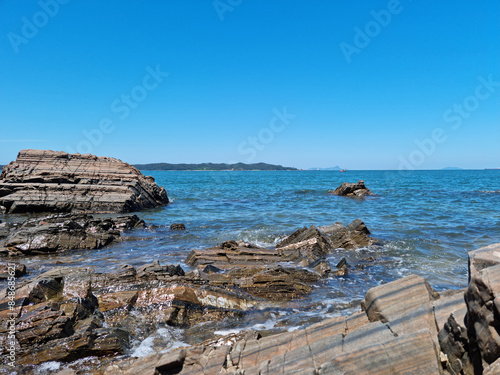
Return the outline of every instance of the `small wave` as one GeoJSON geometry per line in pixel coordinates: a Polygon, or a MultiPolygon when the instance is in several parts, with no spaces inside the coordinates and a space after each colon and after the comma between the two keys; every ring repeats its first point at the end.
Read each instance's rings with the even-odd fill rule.
{"type": "Polygon", "coordinates": [[[46,362],[42,364],[36,369],[35,373],[38,374],[46,374],[50,371],[56,371],[60,369],[61,364],[60,362],[50,361],[51,362],[46,362]]]}
{"type": "Polygon", "coordinates": [[[179,340],[180,334],[181,336],[180,330],[173,330],[165,328],[160,328],[152,334],[146,338],[133,350],[131,355],[137,357],[143,357],[154,354],[158,351],[154,349],[160,347],[161,347],[163,352],[169,351],[181,347],[187,346],[189,345],[179,340]]]}
{"type": "Polygon", "coordinates": [[[500,194],[500,190],[481,190],[483,191],[478,191],[479,193],[486,194],[500,194]]]}
{"type": "Polygon", "coordinates": [[[219,330],[213,332],[216,335],[225,336],[233,334],[237,334],[243,331],[245,329],[241,328],[237,328],[233,329],[219,330]]]}

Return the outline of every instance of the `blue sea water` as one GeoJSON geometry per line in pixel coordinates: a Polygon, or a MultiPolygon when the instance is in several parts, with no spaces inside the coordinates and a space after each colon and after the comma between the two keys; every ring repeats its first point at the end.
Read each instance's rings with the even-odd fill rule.
{"type": "Polygon", "coordinates": [[[99,271],[108,271],[125,263],[139,265],[158,259],[161,264],[179,263],[186,269],[190,269],[183,261],[192,249],[210,247],[225,240],[242,240],[268,247],[274,246],[278,241],[298,228],[314,224],[320,226],[340,221],[346,225],[357,218],[362,219],[379,243],[373,246],[353,251],[336,250],[328,258],[333,265],[344,256],[352,267],[348,277],[325,279],[315,286],[312,294],[302,300],[294,302],[267,317],[262,326],[292,329],[316,318],[344,314],[359,308],[359,303],[369,288],[411,274],[422,275],[437,290],[465,287],[467,282],[467,251],[500,241],[500,171],[474,170],[469,171],[348,171],[344,173],[327,171],[144,171],[156,178],[157,183],[167,189],[171,202],[168,206],[138,213],[152,228],[130,232],[126,235],[128,240],[100,250],[73,252],[64,256],[56,255],[27,259],[27,265],[40,273],[61,261],[73,265],[92,265],[99,271]],[[344,182],[355,182],[361,179],[377,195],[363,199],[334,196],[328,193],[344,182]],[[178,222],[184,223],[188,231],[170,231],[169,225],[178,222]]]}

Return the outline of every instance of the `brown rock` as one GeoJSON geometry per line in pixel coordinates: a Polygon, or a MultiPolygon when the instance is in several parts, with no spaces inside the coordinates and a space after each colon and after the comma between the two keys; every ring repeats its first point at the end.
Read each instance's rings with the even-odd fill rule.
{"type": "Polygon", "coordinates": [[[165,189],[157,185],[152,177],[142,175],[140,171],[128,164],[113,158],[90,155],[70,154],[45,150],[23,150],[18,153],[17,159],[4,167],[0,175],[0,205],[5,206],[7,213],[52,212],[129,212],[166,205],[169,201],[165,189]]]}
{"type": "Polygon", "coordinates": [[[27,274],[26,266],[24,264],[18,263],[8,262],[10,263],[0,263],[0,280],[4,280],[10,278],[8,277],[13,277],[18,278],[23,276],[27,274]]]}
{"type": "Polygon", "coordinates": [[[3,243],[4,247],[8,249],[10,255],[31,254],[42,254],[50,252],[84,249],[99,249],[119,239],[121,231],[144,226],[144,222],[135,215],[124,217],[100,219],[95,219],[89,215],[79,215],[63,214],[34,219],[28,219],[11,230],[10,234],[3,243]]]}
{"type": "Polygon", "coordinates": [[[184,224],[182,223],[173,223],[175,224],[171,224],[170,229],[173,230],[185,230],[186,228],[184,224]]]}
{"type": "Polygon", "coordinates": [[[342,196],[353,196],[362,197],[360,196],[374,195],[365,185],[363,180],[360,180],[356,183],[350,183],[344,182],[337,188],[331,194],[342,196]]]}
{"type": "Polygon", "coordinates": [[[329,242],[331,248],[334,249],[343,248],[349,250],[372,245],[375,241],[370,236],[370,232],[361,219],[357,219],[345,227],[339,222],[329,226],[319,227],[320,231],[324,234],[329,242]]]}

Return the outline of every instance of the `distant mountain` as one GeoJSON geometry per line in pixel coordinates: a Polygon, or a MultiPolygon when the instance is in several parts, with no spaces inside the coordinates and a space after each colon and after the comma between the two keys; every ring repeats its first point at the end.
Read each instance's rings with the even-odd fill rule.
{"type": "Polygon", "coordinates": [[[444,167],[446,168],[442,168],[442,170],[463,170],[462,168],[456,167],[444,167]]]}
{"type": "Polygon", "coordinates": [[[189,164],[184,163],[180,164],[160,163],[151,163],[147,164],[135,164],[133,166],[140,170],[183,171],[209,171],[232,170],[238,171],[253,170],[297,170],[297,168],[288,167],[284,167],[280,165],[276,165],[264,163],[255,163],[251,164],[239,163],[232,164],[222,163],[211,163],[189,164]]]}
{"type": "Polygon", "coordinates": [[[343,169],[338,166],[334,166],[336,167],[322,168],[311,168],[308,170],[321,170],[323,171],[334,170],[336,171],[339,170],[343,169]]]}

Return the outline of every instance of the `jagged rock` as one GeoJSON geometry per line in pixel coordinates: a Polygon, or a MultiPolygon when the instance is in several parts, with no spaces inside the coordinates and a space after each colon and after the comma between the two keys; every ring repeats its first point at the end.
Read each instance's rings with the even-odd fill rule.
{"type": "MultiPolygon", "coordinates": [[[[180,266],[161,266],[158,261],[136,269],[131,266],[124,266],[112,273],[100,274],[88,268],[57,267],[33,279],[20,282],[15,291],[15,310],[10,309],[7,287],[0,292],[0,315],[3,323],[0,327],[0,344],[5,337],[8,327],[6,318],[15,311],[16,316],[16,344],[20,353],[18,363],[34,365],[49,361],[70,361],[89,356],[117,355],[124,352],[129,346],[129,336],[138,330],[152,329],[156,323],[188,326],[205,321],[217,321],[229,317],[240,317],[248,310],[262,303],[241,291],[233,292],[220,287],[207,285],[201,278],[191,275],[186,275],[180,266]]],[[[0,354],[4,354],[0,345],[0,354]]]]}
{"type": "Polygon", "coordinates": [[[331,249],[330,243],[324,235],[313,225],[309,228],[305,227],[296,231],[276,245],[278,252],[287,260],[299,263],[304,266],[308,266],[316,261],[325,257],[331,249]]]}
{"type": "Polygon", "coordinates": [[[115,218],[96,219],[89,215],[82,214],[78,215],[61,214],[35,219],[28,219],[21,224],[14,227],[9,235],[3,242],[3,247],[7,250],[9,255],[43,254],[50,252],[83,249],[98,249],[108,245],[120,237],[120,231],[131,229],[144,226],[144,222],[135,215],[115,218]]]}
{"type": "MultiPolygon", "coordinates": [[[[252,331],[245,336],[230,335],[215,341],[211,341],[167,353],[168,363],[173,365],[170,373],[185,375],[204,374],[378,374],[438,374],[442,372],[439,351],[436,341],[435,317],[432,308],[425,314],[408,313],[405,307],[413,311],[421,305],[430,306],[437,296],[427,285],[424,279],[413,275],[405,280],[386,284],[369,292],[366,299],[371,302],[373,297],[379,301],[371,307],[378,308],[376,317],[387,317],[385,324],[378,320],[370,321],[365,313],[355,313],[348,317],[331,318],[295,331],[261,337],[252,331]],[[413,323],[407,319],[417,320],[413,323]]],[[[131,359],[114,363],[103,371],[107,374],[131,373],[146,371],[151,374],[160,373],[160,355],[155,355],[137,360],[131,359]]]]}
{"type": "Polygon", "coordinates": [[[12,224],[6,223],[0,223],[0,240],[7,237],[9,234],[12,227],[12,224]]]}
{"type": "MultiPolygon", "coordinates": [[[[81,290],[76,296],[69,299],[64,299],[65,278],[73,272],[68,268],[64,270],[50,271],[17,288],[15,294],[20,306],[16,320],[16,344],[19,348],[18,364],[35,365],[48,361],[69,361],[92,355],[96,356],[121,353],[128,347],[128,333],[119,329],[104,327],[104,319],[98,308],[97,298],[92,294],[90,284],[82,285],[81,290]]],[[[7,289],[0,291],[0,308],[1,312],[9,311],[7,289]]],[[[7,323],[0,326],[0,335],[4,336],[8,329],[7,323]]]]}
{"type": "MultiPolygon", "coordinates": [[[[312,290],[309,284],[319,280],[320,274],[312,272],[302,268],[292,266],[288,267],[281,266],[280,263],[289,261],[298,262],[305,260],[305,266],[320,258],[314,257],[315,251],[322,252],[321,247],[313,239],[299,242],[300,246],[293,244],[277,249],[266,249],[235,241],[227,241],[216,247],[200,250],[194,250],[190,253],[185,262],[190,265],[198,267],[201,277],[208,281],[211,285],[216,285],[228,287],[236,287],[247,292],[256,297],[272,300],[288,300],[309,294],[312,290]]],[[[326,247],[326,241],[321,244],[326,247]]]]}
{"type": "Polygon", "coordinates": [[[186,228],[184,224],[182,223],[173,223],[175,224],[171,224],[170,229],[173,230],[185,230],[186,228]]]}
{"type": "Polygon", "coordinates": [[[360,196],[374,195],[365,185],[363,180],[360,180],[356,183],[350,183],[344,182],[337,188],[331,194],[342,196],[353,196],[362,197],[360,196]]]}
{"type": "Polygon", "coordinates": [[[136,271],[138,277],[140,278],[146,276],[151,273],[159,275],[167,275],[168,277],[177,275],[178,276],[184,276],[185,274],[183,269],[178,265],[177,266],[169,265],[161,266],[158,260],[156,260],[152,263],[148,264],[138,267],[136,271]]]}
{"type": "Polygon", "coordinates": [[[12,277],[18,278],[23,276],[27,274],[27,270],[25,265],[20,263],[0,263],[0,280],[4,280],[8,278],[14,276],[12,277]]]}
{"type": "Polygon", "coordinates": [[[370,232],[364,223],[361,219],[357,219],[345,227],[339,222],[329,226],[320,227],[319,229],[326,237],[332,249],[344,248],[348,250],[371,245],[375,243],[374,239],[370,237],[370,232]]]}
{"type": "Polygon", "coordinates": [[[142,175],[140,171],[128,164],[114,158],[56,152],[48,150],[23,150],[18,153],[17,159],[4,167],[0,175],[0,205],[5,206],[7,213],[60,212],[93,212],[110,213],[131,212],[166,205],[169,201],[165,189],[156,184],[153,177],[142,175]]]}
{"type": "Polygon", "coordinates": [[[470,351],[467,331],[463,324],[456,320],[454,315],[451,314],[441,330],[439,332],[438,337],[441,350],[446,356],[446,368],[451,375],[468,374],[474,374],[474,369],[469,357],[469,351],[470,351]]]}
{"type": "Polygon", "coordinates": [[[483,366],[487,364],[491,364],[500,358],[500,265],[495,265],[478,271],[471,279],[465,295],[468,311],[468,333],[473,349],[477,349],[484,363],[483,366]]]}

